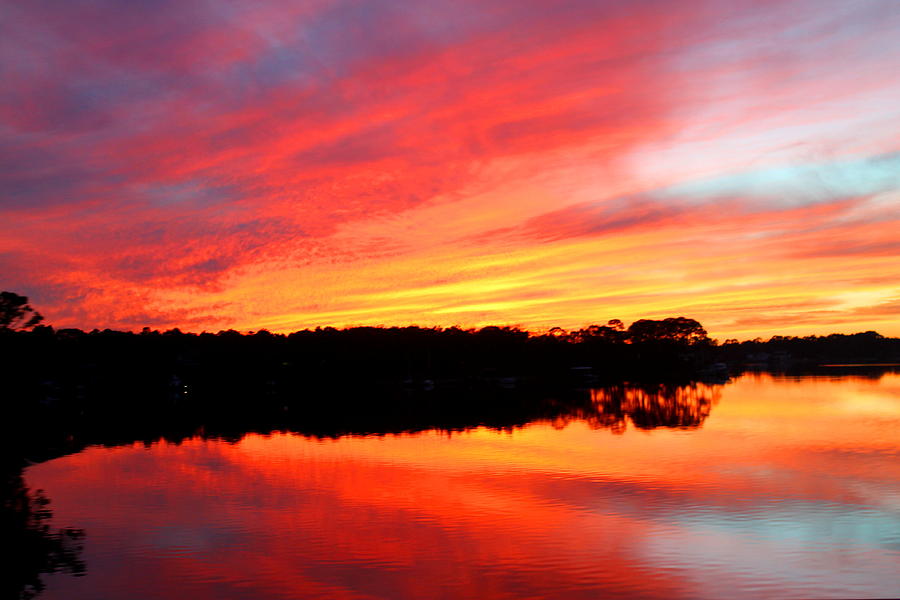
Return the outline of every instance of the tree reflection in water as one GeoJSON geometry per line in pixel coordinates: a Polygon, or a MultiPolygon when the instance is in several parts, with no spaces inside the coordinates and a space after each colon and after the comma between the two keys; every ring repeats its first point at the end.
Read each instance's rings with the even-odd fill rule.
{"type": "Polygon", "coordinates": [[[33,492],[26,487],[20,472],[9,472],[3,479],[3,488],[0,494],[0,539],[7,550],[0,588],[3,598],[32,599],[45,589],[41,574],[64,572],[78,576],[85,574],[85,565],[81,558],[83,530],[71,528],[53,530],[50,524],[53,512],[48,508],[49,500],[40,489],[33,492]]]}
{"type": "Polygon", "coordinates": [[[697,382],[685,385],[668,384],[664,383],[635,385],[631,384],[618,384],[590,390],[590,405],[555,418],[553,424],[561,428],[573,420],[583,420],[593,429],[609,429],[613,432],[620,434],[625,432],[629,420],[635,428],[646,430],[662,427],[669,428],[692,429],[699,428],[709,415],[713,405],[720,400],[722,385],[711,385],[697,382]]]}
{"type": "MultiPolygon", "coordinates": [[[[135,419],[110,410],[94,412],[91,419],[68,419],[63,415],[46,414],[43,426],[34,431],[8,430],[4,439],[12,456],[35,457],[41,461],[76,452],[90,445],[118,446],[141,441],[148,445],[162,438],[177,442],[196,436],[237,442],[250,432],[270,433],[277,430],[318,438],[336,438],[345,435],[384,435],[428,430],[459,431],[480,427],[511,431],[539,421],[561,428],[572,422],[584,421],[593,429],[609,429],[616,434],[625,432],[629,420],[636,429],[670,428],[699,429],[720,396],[721,385],[656,383],[652,384],[615,384],[590,390],[480,389],[384,396],[337,393],[289,408],[280,398],[274,410],[264,403],[248,404],[245,398],[219,402],[213,409],[200,405],[193,411],[170,412],[172,407],[152,407],[147,414],[157,418],[135,419]]],[[[40,575],[60,571],[82,576],[87,568],[81,559],[83,530],[69,528],[51,529],[49,501],[40,490],[33,492],[26,487],[20,468],[7,469],[0,492],[2,541],[10,551],[2,583],[4,597],[33,598],[45,587],[40,575]]],[[[33,418],[22,422],[41,423],[41,419],[33,418]]]]}

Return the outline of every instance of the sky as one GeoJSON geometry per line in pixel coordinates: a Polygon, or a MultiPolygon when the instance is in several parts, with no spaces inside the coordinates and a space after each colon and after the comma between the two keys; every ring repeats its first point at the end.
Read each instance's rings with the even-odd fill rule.
{"type": "Polygon", "coordinates": [[[516,325],[532,330],[672,316],[695,317],[719,340],[871,330],[900,336],[900,4],[894,0],[536,1],[401,1],[0,0],[0,288],[24,294],[52,326],[78,328],[290,331],[318,326],[389,325],[453,326],[516,325]]]}

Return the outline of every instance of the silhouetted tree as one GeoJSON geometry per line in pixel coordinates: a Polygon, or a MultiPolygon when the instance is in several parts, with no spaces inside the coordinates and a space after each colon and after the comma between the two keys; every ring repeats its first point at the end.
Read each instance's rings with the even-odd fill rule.
{"type": "Polygon", "coordinates": [[[622,331],[625,329],[624,324],[620,319],[610,319],[607,324],[607,327],[618,331],[622,331]]]}
{"type": "Polygon", "coordinates": [[[690,345],[710,342],[706,331],[698,321],[684,317],[673,317],[660,320],[643,319],[633,322],[627,331],[631,343],[666,342],[671,342],[690,345]]]}
{"type": "Polygon", "coordinates": [[[571,333],[570,338],[573,342],[580,343],[588,343],[600,341],[608,343],[619,343],[623,341],[624,337],[624,325],[619,319],[613,319],[603,326],[594,324],[587,327],[571,333]]]}
{"type": "Polygon", "coordinates": [[[43,316],[32,308],[28,303],[28,298],[12,292],[4,291],[0,293],[0,329],[7,330],[25,330],[33,327],[39,324],[43,320],[43,316]]]}

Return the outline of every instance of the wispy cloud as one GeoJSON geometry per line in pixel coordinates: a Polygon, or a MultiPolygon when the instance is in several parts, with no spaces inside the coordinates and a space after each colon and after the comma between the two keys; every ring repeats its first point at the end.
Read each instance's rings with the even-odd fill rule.
{"type": "MultiPolygon", "coordinates": [[[[251,329],[270,322],[286,327],[348,322],[517,323],[585,322],[594,318],[596,298],[607,298],[603,311],[666,314],[692,304],[721,303],[707,314],[726,333],[730,303],[716,294],[743,272],[760,296],[790,286],[808,298],[845,288],[892,290],[863,281],[892,272],[898,192],[896,78],[891,76],[899,16],[891,2],[676,3],[653,0],[626,3],[468,2],[392,2],[154,3],[109,1],[3,3],[0,35],[0,215],[14,225],[0,233],[4,285],[30,295],[55,324],[138,327],[149,321],[200,328],[226,322],[251,329]],[[797,268],[819,273],[818,284],[790,273],[797,268]],[[442,300],[439,281],[452,282],[455,297],[442,300]],[[647,291],[645,304],[628,302],[629,294],[647,291]],[[508,282],[507,292],[495,296],[491,282],[508,282]],[[730,268],[714,265],[709,253],[734,263],[730,268]],[[401,302],[385,295],[400,289],[409,295],[401,302]],[[685,287],[695,290],[691,302],[681,301],[685,287]]],[[[879,323],[898,334],[900,322],[879,323]]]]}

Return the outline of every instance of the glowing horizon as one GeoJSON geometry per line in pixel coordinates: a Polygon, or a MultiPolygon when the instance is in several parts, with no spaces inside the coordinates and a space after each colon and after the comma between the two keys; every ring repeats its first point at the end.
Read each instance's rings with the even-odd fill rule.
{"type": "Polygon", "coordinates": [[[0,233],[0,288],[26,295],[52,326],[81,328],[286,331],[330,325],[519,326],[532,330],[681,315],[698,319],[715,339],[876,331],[900,337],[900,35],[900,11],[894,1],[704,2],[461,2],[164,2],[20,3],[0,1],[0,98],[0,210],[7,225],[0,233]]]}

